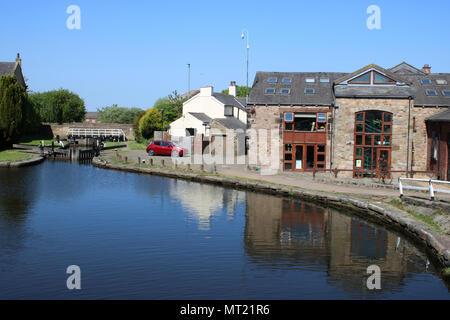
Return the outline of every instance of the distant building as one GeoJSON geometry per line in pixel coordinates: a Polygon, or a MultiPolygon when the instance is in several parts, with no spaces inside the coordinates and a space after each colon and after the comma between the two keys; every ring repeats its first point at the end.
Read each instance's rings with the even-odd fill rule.
{"type": "Polygon", "coordinates": [[[22,73],[22,61],[20,57],[20,54],[18,52],[17,57],[15,62],[0,62],[0,78],[1,76],[10,75],[15,75],[19,84],[24,87],[26,88],[26,84],[22,73]]]}
{"type": "Polygon", "coordinates": [[[85,123],[89,123],[93,124],[98,123],[99,113],[97,112],[86,112],[85,119],[85,123]]]}

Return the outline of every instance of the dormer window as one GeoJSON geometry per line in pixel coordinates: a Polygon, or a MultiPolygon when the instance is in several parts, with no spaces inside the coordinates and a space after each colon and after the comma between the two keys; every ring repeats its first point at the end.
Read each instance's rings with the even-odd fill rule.
{"type": "Polygon", "coordinates": [[[443,79],[437,79],[436,82],[438,85],[446,85],[448,84],[447,80],[443,79]]]}
{"type": "Polygon", "coordinates": [[[275,77],[271,77],[267,80],[269,84],[270,83],[277,83],[278,81],[279,80],[275,77]]]}
{"type": "Polygon", "coordinates": [[[373,72],[373,77],[374,75],[373,82],[375,84],[394,84],[397,82],[377,72],[373,72]]]}
{"type": "Polygon", "coordinates": [[[436,96],[438,95],[436,90],[426,90],[426,95],[429,96],[436,96]]]}
{"type": "Polygon", "coordinates": [[[304,92],[306,94],[314,94],[315,93],[315,89],[311,88],[306,88],[304,92]]]}
{"type": "Polygon", "coordinates": [[[357,77],[347,83],[354,84],[370,84],[371,82],[371,73],[369,72],[357,77]]]}
{"type": "Polygon", "coordinates": [[[449,97],[450,97],[450,90],[443,90],[442,92],[444,96],[449,97]]]}
{"type": "Polygon", "coordinates": [[[289,95],[291,93],[291,89],[286,88],[282,88],[280,91],[281,94],[285,95],[289,95]]]}
{"type": "Polygon", "coordinates": [[[431,84],[431,80],[429,79],[421,79],[421,84],[424,85],[430,85],[431,84]]]}
{"type": "Polygon", "coordinates": [[[265,94],[275,94],[275,89],[273,88],[268,88],[265,90],[265,94]]]}
{"type": "Polygon", "coordinates": [[[306,83],[315,83],[315,79],[313,78],[307,78],[305,79],[306,83]]]}
{"type": "Polygon", "coordinates": [[[320,83],[329,83],[330,79],[329,81],[329,78],[320,78],[320,83]]]}
{"type": "Polygon", "coordinates": [[[288,84],[292,83],[292,78],[283,78],[282,81],[282,83],[288,84]]]}
{"type": "Polygon", "coordinates": [[[225,106],[225,111],[224,115],[227,116],[234,116],[234,107],[232,106],[225,106]]]}

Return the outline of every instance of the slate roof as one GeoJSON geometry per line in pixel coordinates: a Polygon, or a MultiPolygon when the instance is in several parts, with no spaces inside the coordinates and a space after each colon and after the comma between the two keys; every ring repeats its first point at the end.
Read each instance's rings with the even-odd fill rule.
{"type": "Polygon", "coordinates": [[[412,86],[415,106],[446,106],[450,107],[450,96],[444,96],[443,91],[450,91],[450,73],[443,74],[437,73],[433,73],[431,74],[402,74],[401,76],[414,84],[412,86]],[[429,96],[426,94],[426,90],[434,90],[437,92],[437,96],[429,96]],[[421,79],[427,79],[431,80],[431,85],[426,85],[421,83],[421,79]],[[441,85],[437,84],[436,80],[447,80],[447,85],[441,85]]]}
{"type": "Polygon", "coordinates": [[[213,93],[213,96],[222,103],[227,106],[234,106],[240,109],[245,111],[246,110],[246,106],[245,99],[237,98],[231,95],[224,94],[218,93],[213,93]]]}
{"type": "Polygon", "coordinates": [[[403,62],[393,68],[385,69],[372,64],[352,73],[318,72],[257,72],[249,98],[249,104],[256,105],[307,105],[328,106],[334,103],[334,97],[365,98],[399,98],[406,99],[413,96],[415,106],[431,106],[450,107],[450,96],[444,96],[443,91],[450,91],[450,73],[433,73],[429,74],[406,63],[403,62]],[[371,68],[378,69],[400,83],[395,86],[357,86],[335,85],[337,83],[370,69],[371,68]],[[315,88],[315,94],[305,94],[305,88],[315,88]],[[437,91],[437,96],[426,95],[426,90],[433,90],[437,91]],[[421,83],[421,79],[430,79],[431,85],[425,85],[421,83]],[[319,78],[330,78],[330,83],[320,83],[319,78]],[[281,94],[281,88],[291,89],[290,94],[281,94]],[[275,88],[275,94],[265,94],[268,88],[275,88]],[[291,84],[281,82],[283,78],[292,78],[291,84]],[[277,83],[269,83],[268,79],[274,77],[278,79],[277,83]],[[315,83],[307,83],[305,78],[315,78],[315,83]],[[436,80],[446,80],[448,84],[437,84],[436,80]]]}
{"type": "Polygon", "coordinates": [[[14,62],[0,62],[0,76],[9,75],[13,75],[15,71],[16,65],[16,63],[14,62]]]}
{"type": "Polygon", "coordinates": [[[436,114],[426,119],[426,121],[435,122],[450,122],[450,109],[436,114]]]}
{"type": "Polygon", "coordinates": [[[348,74],[345,73],[324,72],[257,72],[249,98],[249,104],[288,105],[331,105],[334,101],[332,86],[335,80],[348,74]],[[305,94],[305,88],[311,88],[315,89],[315,94],[305,94]],[[265,94],[267,88],[273,88],[276,90],[275,94],[265,94]],[[283,94],[279,91],[283,88],[291,89],[290,94],[283,94]],[[269,83],[268,79],[274,77],[278,78],[276,83],[269,83]],[[283,83],[283,78],[292,78],[292,83],[283,83]],[[321,83],[319,78],[329,78],[329,83],[321,83]],[[315,78],[315,83],[309,83],[306,82],[306,78],[315,78]]]}
{"type": "Polygon", "coordinates": [[[229,129],[234,129],[232,130],[241,129],[245,130],[247,129],[247,125],[241,121],[234,117],[229,117],[225,118],[215,118],[214,121],[219,123],[225,127],[229,129]]]}
{"type": "Polygon", "coordinates": [[[210,124],[212,122],[212,118],[211,118],[204,113],[194,113],[190,112],[189,114],[193,116],[199,120],[205,123],[205,122],[210,124]]]}
{"type": "Polygon", "coordinates": [[[98,119],[99,117],[99,113],[97,112],[86,112],[85,117],[85,119],[98,119]]]}
{"type": "Polygon", "coordinates": [[[413,96],[413,88],[406,86],[336,86],[334,91],[337,98],[345,97],[348,98],[383,98],[387,97],[392,98],[399,98],[406,99],[413,96]]]}

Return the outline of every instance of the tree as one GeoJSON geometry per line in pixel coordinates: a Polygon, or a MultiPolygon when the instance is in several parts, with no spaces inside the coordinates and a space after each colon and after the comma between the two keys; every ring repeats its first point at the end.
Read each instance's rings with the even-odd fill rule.
{"type": "Polygon", "coordinates": [[[76,94],[65,89],[58,90],[50,91],[42,93],[33,93],[29,96],[39,111],[42,121],[52,123],[59,123],[82,122],[84,119],[86,111],[84,101],[76,94]]]}
{"type": "Polygon", "coordinates": [[[159,110],[155,107],[152,108],[146,111],[145,115],[139,120],[139,129],[140,133],[143,138],[148,139],[152,138],[154,136],[154,132],[162,129],[162,116],[159,110]]]}
{"type": "Polygon", "coordinates": [[[188,98],[182,98],[178,95],[177,91],[175,91],[166,97],[158,99],[154,105],[160,112],[164,114],[164,122],[166,125],[178,119],[182,116],[183,104],[188,98]]]}
{"type": "Polygon", "coordinates": [[[35,111],[33,105],[29,99],[26,89],[19,84],[15,76],[10,75],[0,77],[0,145],[10,145],[24,133],[33,130],[40,123],[39,118],[35,111]]]}
{"type": "Polygon", "coordinates": [[[142,135],[140,131],[139,124],[141,119],[145,114],[147,112],[143,111],[140,111],[138,115],[136,115],[136,116],[133,123],[133,128],[136,142],[141,142],[142,138],[142,135]]]}
{"type": "MultiPolygon", "coordinates": [[[[246,98],[247,93],[246,91],[246,87],[244,86],[237,86],[237,97],[242,98],[246,98]]],[[[221,92],[223,94],[229,94],[229,89],[226,89],[221,92]]],[[[250,96],[251,89],[249,86],[248,91],[248,92],[250,96]]]]}
{"type": "Polygon", "coordinates": [[[144,110],[137,108],[130,108],[120,107],[116,104],[99,109],[98,108],[99,116],[99,121],[103,123],[111,123],[130,124],[134,123],[135,118],[144,110]]]}

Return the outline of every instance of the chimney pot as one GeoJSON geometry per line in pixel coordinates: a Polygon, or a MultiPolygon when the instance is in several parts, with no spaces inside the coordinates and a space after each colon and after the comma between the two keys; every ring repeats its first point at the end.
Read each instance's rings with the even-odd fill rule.
{"type": "Polygon", "coordinates": [[[237,90],[236,81],[231,81],[230,84],[229,91],[229,95],[231,95],[235,97],[237,97],[237,90]]]}
{"type": "Polygon", "coordinates": [[[428,74],[431,74],[431,67],[427,64],[426,63],[422,69],[422,70],[428,74]]]}

